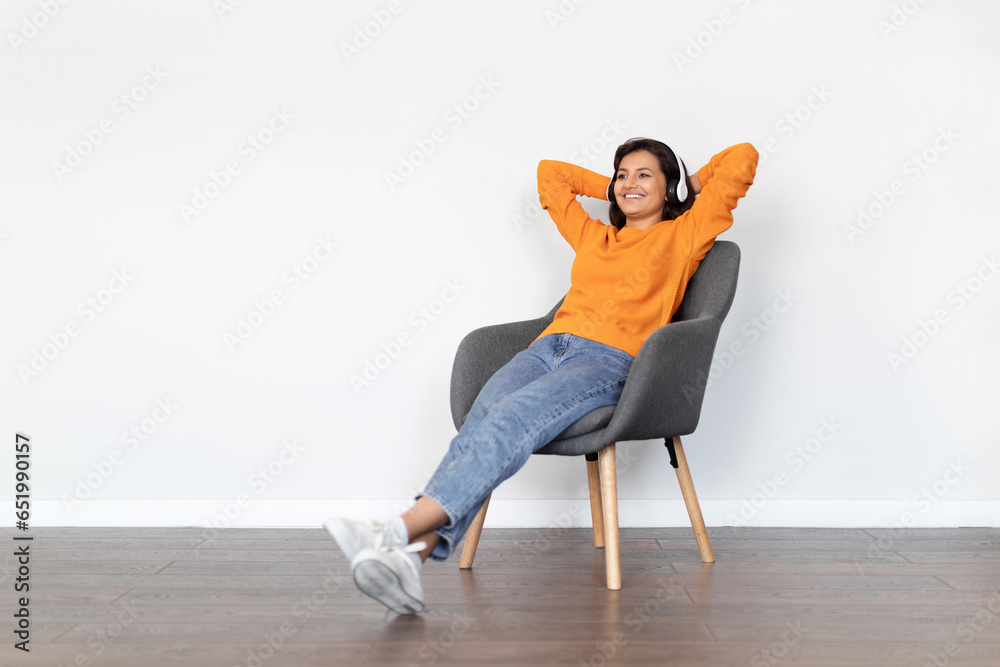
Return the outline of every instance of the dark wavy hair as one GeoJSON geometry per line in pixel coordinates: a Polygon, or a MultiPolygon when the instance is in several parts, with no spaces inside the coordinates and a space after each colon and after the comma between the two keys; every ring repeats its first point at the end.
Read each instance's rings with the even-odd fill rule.
{"type": "MultiPolygon", "coordinates": [[[[678,183],[680,179],[680,168],[674,153],[667,145],[657,140],[639,137],[627,140],[617,148],[614,158],[614,172],[612,185],[617,178],[617,173],[622,159],[627,155],[636,151],[645,150],[657,157],[661,171],[665,174],[668,190],[672,183],[678,183]]],[[[687,181],[688,192],[687,197],[683,202],[672,199],[664,202],[662,213],[662,220],[673,220],[692,207],[695,197],[693,192],[689,171],[687,181]]],[[[623,228],[627,222],[626,217],[618,205],[612,188],[609,188],[610,218],[611,223],[618,229],[623,228]]]]}

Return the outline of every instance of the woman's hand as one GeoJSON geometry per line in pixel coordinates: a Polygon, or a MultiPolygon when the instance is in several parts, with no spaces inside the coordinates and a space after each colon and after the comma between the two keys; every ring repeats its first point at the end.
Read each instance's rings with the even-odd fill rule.
{"type": "Polygon", "coordinates": [[[697,170],[689,175],[693,193],[697,196],[701,191],[702,187],[697,170]]]}

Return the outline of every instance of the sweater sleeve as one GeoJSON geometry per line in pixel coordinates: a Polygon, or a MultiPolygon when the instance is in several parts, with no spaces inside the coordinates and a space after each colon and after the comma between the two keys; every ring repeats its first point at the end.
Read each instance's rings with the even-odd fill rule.
{"type": "Polygon", "coordinates": [[[690,243],[690,254],[700,260],[709,250],[717,236],[731,227],[733,220],[732,212],[736,207],[739,199],[745,195],[754,179],[759,156],[757,150],[749,143],[743,143],[725,149],[716,155],[697,172],[702,188],[691,209],[684,214],[685,231],[690,243]]]}
{"type": "Polygon", "coordinates": [[[576,252],[579,248],[589,226],[604,224],[589,216],[575,197],[582,195],[607,201],[606,189],[612,178],[570,163],[550,160],[541,160],[538,166],[537,174],[539,199],[542,208],[548,211],[559,231],[576,252]]]}

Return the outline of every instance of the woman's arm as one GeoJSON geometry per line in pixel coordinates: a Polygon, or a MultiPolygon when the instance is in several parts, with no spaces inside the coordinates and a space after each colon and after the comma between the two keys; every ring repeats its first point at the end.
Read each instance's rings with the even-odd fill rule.
{"type": "Polygon", "coordinates": [[[539,200],[542,208],[548,211],[551,218],[555,222],[560,233],[574,250],[578,249],[587,229],[593,224],[604,224],[590,217],[576,198],[578,194],[607,201],[607,187],[612,178],[570,163],[550,160],[541,160],[537,171],[539,200]]]}
{"type": "Polygon", "coordinates": [[[691,176],[693,191],[699,195],[690,209],[678,219],[688,235],[692,255],[703,256],[711,246],[716,236],[729,228],[733,221],[732,211],[736,208],[739,199],[744,196],[754,180],[759,154],[750,143],[742,143],[725,149],[711,158],[709,162],[691,176]]]}
{"type": "Polygon", "coordinates": [[[692,192],[696,195],[700,194],[702,188],[700,180],[697,172],[693,172],[695,173],[690,174],[690,180],[692,188],[692,192]]]}

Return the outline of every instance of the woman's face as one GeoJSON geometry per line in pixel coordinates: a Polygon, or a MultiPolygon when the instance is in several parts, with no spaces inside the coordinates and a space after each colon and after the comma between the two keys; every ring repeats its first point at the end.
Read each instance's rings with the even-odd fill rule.
{"type": "Polygon", "coordinates": [[[661,221],[663,205],[666,198],[666,178],[660,167],[658,159],[647,150],[638,150],[625,155],[621,160],[615,176],[614,191],[618,205],[628,220],[640,221],[650,219],[655,223],[661,221]]]}

